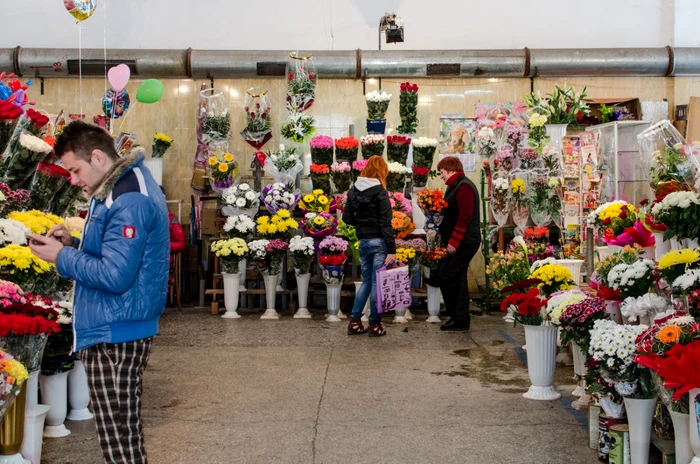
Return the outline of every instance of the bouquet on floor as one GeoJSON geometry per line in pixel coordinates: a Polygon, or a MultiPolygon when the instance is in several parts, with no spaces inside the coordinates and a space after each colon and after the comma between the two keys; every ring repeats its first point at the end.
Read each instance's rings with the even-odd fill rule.
{"type": "Polygon", "coordinates": [[[409,216],[412,212],[412,205],[411,200],[407,198],[403,193],[397,192],[389,192],[390,205],[393,211],[399,212],[409,216]]]}
{"type": "Polygon", "coordinates": [[[299,190],[292,190],[289,184],[285,183],[277,182],[263,188],[261,198],[270,213],[275,213],[281,209],[292,211],[295,209],[299,199],[299,190]]]}
{"type": "Polygon", "coordinates": [[[211,251],[219,258],[223,268],[223,272],[228,273],[239,273],[239,263],[246,259],[249,251],[247,244],[242,238],[231,238],[233,239],[216,240],[211,247],[211,251]]]}
{"type": "Polygon", "coordinates": [[[548,304],[548,310],[551,305],[557,306],[551,314],[553,322],[561,328],[561,344],[565,345],[570,342],[576,343],[584,353],[588,353],[590,345],[591,333],[596,321],[609,318],[606,312],[606,301],[600,298],[587,298],[585,294],[579,290],[575,290],[564,295],[553,296],[548,304]]]}
{"type": "Polygon", "coordinates": [[[333,163],[334,155],[334,142],[332,137],[323,135],[319,135],[312,138],[310,142],[310,150],[312,163],[319,165],[330,165],[333,163]]]}
{"type": "Polygon", "coordinates": [[[256,222],[249,216],[244,214],[229,216],[224,224],[223,229],[225,237],[229,239],[239,238],[245,241],[251,240],[255,231],[256,222]]]}
{"type": "Polygon", "coordinates": [[[312,183],[314,190],[319,190],[329,192],[331,191],[330,176],[330,172],[329,165],[325,164],[311,164],[310,169],[310,175],[312,183]]]}
{"type": "Polygon", "coordinates": [[[335,140],[335,157],[337,162],[346,161],[351,163],[357,159],[358,151],[359,147],[359,143],[357,139],[353,137],[343,137],[335,140]]]}
{"type": "Polygon", "coordinates": [[[385,140],[384,135],[380,134],[371,134],[361,138],[362,156],[364,159],[368,159],[372,156],[382,156],[384,152],[385,140]]]}
{"type": "Polygon", "coordinates": [[[386,138],[387,148],[387,158],[390,163],[397,163],[405,167],[410,149],[412,139],[409,137],[399,135],[397,136],[389,136],[386,138]]]}
{"type": "Polygon", "coordinates": [[[280,145],[279,150],[267,154],[263,168],[263,170],[271,176],[277,183],[284,183],[292,185],[295,183],[297,175],[303,170],[303,165],[295,147],[285,149],[285,145],[280,145]]]}
{"type": "Polygon", "coordinates": [[[331,172],[333,184],[336,192],[345,192],[349,190],[352,181],[351,168],[350,162],[345,161],[340,162],[334,162],[331,166],[331,172]]]}
{"type": "Polygon", "coordinates": [[[53,148],[41,139],[27,132],[23,132],[19,135],[17,144],[14,148],[11,144],[3,163],[3,181],[12,189],[21,188],[35,170],[37,165],[45,159],[52,152],[53,148]]]}
{"type": "Polygon", "coordinates": [[[1,422],[5,414],[12,405],[19,394],[22,386],[29,376],[29,373],[24,366],[5,350],[0,349],[0,420],[1,422]]]}
{"type": "Polygon", "coordinates": [[[557,291],[564,291],[572,289],[575,284],[571,273],[568,268],[558,264],[544,264],[533,271],[530,276],[530,279],[537,279],[541,281],[538,287],[544,297],[548,298],[557,291]]]}
{"type": "Polygon", "coordinates": [[[307,237],[293,236],[289,245],[289,249],[292,253],[293,263],[296,275],[303,275],[309,273],[311,264],[314,260],[315,250],[315,243],[313,238],[307,237]]]}
{"type": "Polygon", "coordinates": [[[391,94],[381,91],[373,91],[365,95],[366,103],[367,103],[368,115],[367,119],[372,120],[385,120],[387,111],[393,94],[391,94]]]}
{"type": "Polygon", "coordinates": [[[286,242],[278,239],[269,240],[265,239],[252,241],[248,243],[249,253],[250,258],[264,275],[273,275],[281,273],[282,262],[283,258],[286,254],[288,246],[286,242]]]}
{"type": "Polygon", "coordinates": [[[251,218],[255,217],[259,209],[260,203],[260,194],[254,191],[248,183],[242,183],[236,186],[233,186],[225,190],[222,195],[222,213],[226,216],[245,215],[251,218]]]}
{"type": "Polygon", "coordinates": [[[538,326],[549,320],[546,312],[547,298],[541,294],[539,288],[530,288],[525,292],[515,292],[505,298],[502,302],[500,307],[502,311],[507,313],[514,319],[514,325],[521,324],[538,326]]]}
{"type": "Polygon", "coordinates": [[[328,236],[334,234],[338,226],[338,221],[336,217],[327,212],[322,212],[318,213],[314,212],[308,212],[304,217],[300,224],[300,226],[304,234],[316,241],[319,241],[328,236]]]}
{"type": "Polygon", "coordinates": [[[271,216],[261,216],[257,218],[257,226],[256,230],[259,236],[272,240],[276,239],[288,241],[298,228],[298,223],[292,218],[291,213],[287,210],[281,209],[271,216]]]}
{"type": "Polygon", "coordinates": [[[400,96],[399,109],[401,124],[397,128],[397,132],[401,134],[415,134],[418,124],[417,112],[418,94],[418,85],[407,82],[400,85],[400,96]]]}
{"type": "Polygon", "coordinates": [[[22,223],[12,219],[0,219],[0,247],[12,244],[23,246],[27,244],[27,237],[31,234],[31,230],[22,223]]]}
{"type": "Polygon", "coordinates": [[[65,184],[69,182],[71,175],[67,170],[58,165],[49,163],[41,162],[37,167],[33,178],[29,188],[30,195],[30,199],[27,209],[43,211],[49,207],[55,195],[65,184]]]}
{"type": "Polygon", "coordinates": [[[167,150],[170,148],[173,142],[173,139],[163,133],[156,133],[153,138],[152,147],[152,158],[162,158],[167,150]]]}
{"type": "Polygon", "coordinates": [[[10,189],[8,185],[0,181],[0,198],[4,197],[4,199],[0,200],[0,216],[4,216],[17,211],[24,211],[30,199],[29,192],[23,189],[15,190],[10,189]]]}
{"type": "Polygon", "coordinates": [[[413,233],[415,229],[415,225],[408,216],[403,213],[396,211],[392,211],[392,219],[391,223],[393,232],[395,237],[399,239],[404,238],[413,233]]]}
{"type": "Polygon", "coordinates": [[[668,194],[665,198],[653,206],[652,213],[655,217],[657,221],[665,225],[667,229],[664,233],[664,239],[669,239],[674,237],[678,239],[698,239],[700,236],[700,198],[697,193],[680,191],[668,194]]]}
{"type": "Polygon", "coordinates": [[[298,204],[299,208],[305,213],[310,212],[318,213],[323,212],[329,212],[331,204],[329,198],[322,189],[315,189],[310,193],[302,196],[298,204]]]}
{"type": "Polygon", "coordinates": [[[397,162],[389,162],[388,165],[388,174],[386,182],[387,186],[387,190],[391,192],[403,192],[405,187],[406,179],[407,169],[404,164],[397,162]]]}
{"type": "Polygon", "coordinates": [[[342,283],[344,275],[344,264],[347,258],[346,254],[348,247],[348,242],[339,237],[333,236],[328,236],[319,244],[320,254],[319,263],[321,267],[322,273],[324,280],[327,284],[338,284],[342,283]]]}

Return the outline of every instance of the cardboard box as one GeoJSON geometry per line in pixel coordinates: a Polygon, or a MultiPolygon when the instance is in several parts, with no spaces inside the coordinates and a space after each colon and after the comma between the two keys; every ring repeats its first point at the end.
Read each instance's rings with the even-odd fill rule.
{"type": "Polygon", "coordinates": [[[602,121],[601,105],[604,104],[608,107],[621,106],[626,108],[627,112],[631,113],[633,120],[641,120],[642,118],[641,104],[639,98],[608,98],[604,99],[586,99],[585,102],[590,106],[590,114],[589,118],[593,118],[602,121]]]}
{"type": "Polygon", "coordinates": [[[202,211],[202,235],[217,235],[217,224],[216,224],[218,217],[219,209],[211,206],[215,206],[217,202],[207,202],[204,207],[202,211]]]}
{"type": "Polygon", "coordinates": [[[688,106],[687,123],[687,131],[686,140],[689,142],[700,140],[700,97],[690,97],[690,102],[688,106]]]}

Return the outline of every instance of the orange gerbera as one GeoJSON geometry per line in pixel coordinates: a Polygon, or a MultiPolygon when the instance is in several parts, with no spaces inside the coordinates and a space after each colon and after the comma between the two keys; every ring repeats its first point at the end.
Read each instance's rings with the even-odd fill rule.
{"type": "Polygon", "coordinates": [[[675,325],[671,325],[663,328],[656,334],[657,339],[663,343],[669,344],[678,342],[680,338],[681,332],[681,328],[675,325]]]}

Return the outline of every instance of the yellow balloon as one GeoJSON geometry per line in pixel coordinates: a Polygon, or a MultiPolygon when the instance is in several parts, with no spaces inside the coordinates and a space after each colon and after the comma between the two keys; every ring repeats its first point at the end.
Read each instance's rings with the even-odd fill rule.
{"type": "Polygon", "coordinates": [[[83,21],[91,17],[95,10],[97,5],[97,0],[63,0],[65,8],[72,16],[76,18],[78,22],[83,21]]]}

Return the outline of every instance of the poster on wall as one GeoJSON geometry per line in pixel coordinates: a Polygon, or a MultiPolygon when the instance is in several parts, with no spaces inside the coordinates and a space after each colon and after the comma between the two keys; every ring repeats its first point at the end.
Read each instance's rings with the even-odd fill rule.
{"type": "Polygon", "coordinates": [[[440,119],[440,125],[439,154],[441,159],[447,156],[457,156],[462,162],[465,172],[476,172],[476,160],[475,141],[477,121],[472,118],[467,118],[462,115],[442,115],[440,119]]]}

